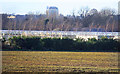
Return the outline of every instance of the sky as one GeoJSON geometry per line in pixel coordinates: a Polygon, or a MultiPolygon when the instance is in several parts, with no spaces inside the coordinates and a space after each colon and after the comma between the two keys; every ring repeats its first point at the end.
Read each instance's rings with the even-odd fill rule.
{"type": "Polygon", "coordinates": [[[78,12],[81,8],[83,8],[87,7],[91,9],[94,8],[98,10],[100,10],[104,8],[109,8],[118,10],[118,1],[120,0],[3,0],[1,1],[0,2],[0,13],[7,13],[12,14],[10,13],[19,14],[26,14],[30,12],[35,12],[33,13],[39,12],[37,13],[45,14],[47,6],[54,6],[58,7],[59,11],[59,13],[64,15],[68,15],[72,14],[72,13],[74,9],[76,16],[78,12]]]}

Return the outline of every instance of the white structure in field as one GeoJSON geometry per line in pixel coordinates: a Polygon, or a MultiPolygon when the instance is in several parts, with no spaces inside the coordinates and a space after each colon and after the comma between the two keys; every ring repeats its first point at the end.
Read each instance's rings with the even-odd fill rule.
{"type": "Polygon", "coordinates": [[[120,32],[88,32],[74,31],[30,31],[16,30],[2,30],[2,37],[4,37],[8,39],[9,38],[15,36],[38,36],[42,38],[47,37],[51,38],[55,37],[60,38],[66,37],[74,39],[77,38],[82,38],[86,40],[89,38],[94,38],[98,39],[102,37],[103,36],[107,36],[108,38],[119,39],[120,37],[120,32]]]}
{"type": "Polygon", "coordinates": [[[52,7],[47,7],[46,13],[48,17],[50,17],[54,18],[58,17],[59,13],[58,8],[54,6],[50,6],[52,7]]]}

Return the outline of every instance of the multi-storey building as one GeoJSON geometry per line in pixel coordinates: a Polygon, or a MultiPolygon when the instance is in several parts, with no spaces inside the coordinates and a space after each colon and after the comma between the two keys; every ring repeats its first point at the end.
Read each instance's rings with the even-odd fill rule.
{"type": "Polygon", "coordinates": [[[50,6],[52,7],[47,7],[46,13],[48,17],[53,18],[54,18],[58,17],[59,13],[58,8],[54,6],[50,6]]]}

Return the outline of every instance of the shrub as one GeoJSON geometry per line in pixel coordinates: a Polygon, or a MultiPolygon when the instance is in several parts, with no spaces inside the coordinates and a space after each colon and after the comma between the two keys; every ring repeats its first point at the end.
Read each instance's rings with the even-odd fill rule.
{"type": "Polygon", "coordinates": [[[2,43],[3,41],[4,43],[4,48],[6,48],[6,46],[8,50],[23,50],[38,51],[42,51],[40,50],[44,51],[48,50],[49,51],[111,51],[109,52],[113,51],[111,52],[115,51],[115,52],[120,50],[117,49],[120,49],[119,44],[120,46],[120,40],[109,39],[105,37],[101,37],[103,38],[96,40],[98,39],[92,38],[90,40],[90,38],[86,41],[83,39],[78,39],[80,38],[75,39],[65,38],[62,39],[58,38],[42,38],[42,39],[39,37],[26,37],[24,36],[20,37],[22,36],[16,37],[15,36],[9,39],[10,46],[8,47],[8,45],[5,45],[6,40],[3,39],[2,43]]]}

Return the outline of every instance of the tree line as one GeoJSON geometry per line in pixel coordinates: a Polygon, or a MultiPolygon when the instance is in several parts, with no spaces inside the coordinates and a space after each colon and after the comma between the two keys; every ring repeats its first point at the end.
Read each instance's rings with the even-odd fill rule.
{"type": "Polygon", "coordinates": [[[120,40],[108,39],[107,37],[103,37],[100,39],[90,38],[87,40],[82,39],[78,38],[74,39],[66,38],[47,38],[33,37],[29,37],[21,36],[23,37],[19,36],[20,37],[13,36],[15,37],[10,38],[7,42],[4,37],[2,40],[2,47],[3,51],[74,51],[78,52],[76,51],[81,52],[116,52],[120,51],[119,48],[120,50],[120,40]]]}
{"type": "Polygon", "coordinates": [[[8,14],[2,14],[2,29],[5,30],[40,30],[45,31],[43,30],[50,31],[54,31],[52,30],[59,31],[95,31],[112,32],[118,32],[119,28],[118,30],[118,16],[115,10],[113,9],[106,8],[99,11],[96,9],[91,9],[91,10],[87,8],[81,8],[77,13],[77,15],[74,10],[71,15],[63,16],[65,15],[60,14],[57,18],[49,17],[45,14],[31,13],[24,15],[16,15],[16,18],[8,18],[6,17],[10,15],[8,14]]]}

